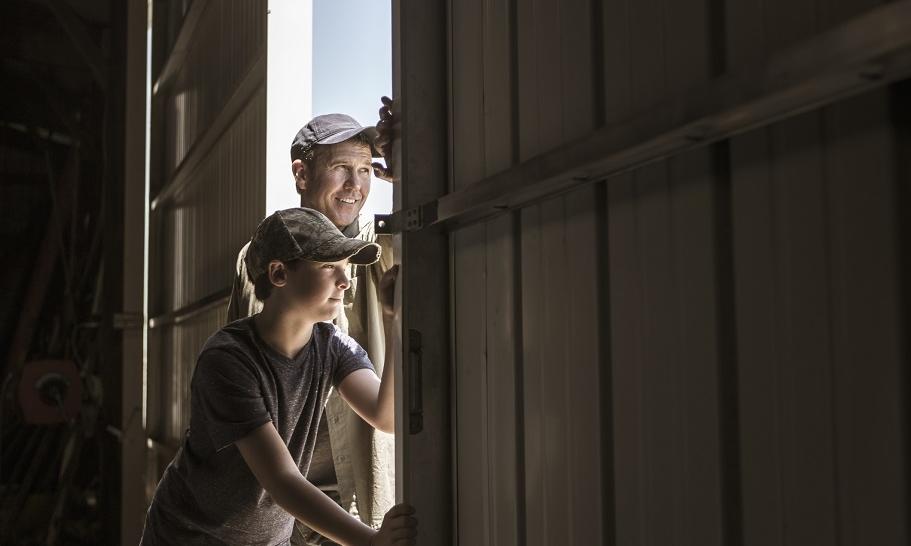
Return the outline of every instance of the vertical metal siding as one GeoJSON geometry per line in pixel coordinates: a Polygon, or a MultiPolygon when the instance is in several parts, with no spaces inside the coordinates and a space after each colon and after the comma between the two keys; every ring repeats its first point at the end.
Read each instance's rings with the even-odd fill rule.
{"type": "Polygon", "coordinates": [[[603,373],[598,302],[600,239],[597,235],[600,204],[594,187],[589,186],[522,211],[521,238],[521,262],[524,443],[526,527],[527,544],[571,543],[576,544],[601,543],[603,537],[600,398],[599,392],[603,373]]]}
{"type": "Polygon", "coordinates": [[[264,175],[265,107],[265,93],[262,89],[253,96],[250,102],[199,165],[191,183],[176,195],[167,209],[168,224],[173,230],[163,243],[166,248],[173,249],[170,264],[173,291],[168,299],[170,309],[178,309],[230,285],[238,250],[255,228],[265,208],[264,175]],[[232,211],[231,202],[237,207],[232,211]]]}
{"type": "MultiPolygon", "coordinates": [[[[224,293],[231,285],[236,255],[260,219],[265,206],[265,153],[266,101],[264,71],[255,69],[265,53],[265,5],[257,0],[207,1],[188,43],[186,55],[174,78],[156,98],[164,128],[161,142],[157,143],[161,154],[163,180],[153,186],[170,192],[152,214],[150,309],[154,316],[173,314],[224,293]],[[246,99],[239,95],[244,88],[253,90],[246,99]],[[225,109],[235,112],[226,117],[225,109]]],[[[163,445],[177,446],[189,421],[189,382],[199,349],[208,337],[225,323],[223,304],[179,321],[167,321],[153,329],[150,337],[148,391],[150,435],[163,445]]]]}
{"type": "MultiPolygon", "coordinates": [[[[607,207],[609,240],[608,267],[610,311],[613,415],[616,543],[622,545],[723,544],[721,482],[722,469],[717,328],[713,211],[715,182],[711,149],[703,149],[650,165],[609,184],[607,207]]],[[[625,39],[624,56],[605,54],[606,110],[614,121],[645,111],[667,97],[684,91],[712,77],[708,2],[700,0],[677,2],[653,0],[646,2],[628,2],[616,12],[604,11],[611,31],[619,31],[625,39]]]]}
{"type": "MultiPolygon", "coordinates": [[[[514,222],[508,217],[467,229],[452,236],[455,299],[465,303],[456,305],[457,339],[455,387],[456,395],[457,506],[459,543],[483,545],[520,543],[520,509],[517,505],[518,452],[515,355],[517,328],[515,324],[516,291],[513,258],[516,243],[514,222]]],[[[455,74],[451,117],[454,137],[452,189],[464,187],[512,165],[513,156],[510,54],[511,56],[510,1],[474,1],[452,4],[453,25],[463,31],[452,33],[452,66],[455,74]]]]}
{"type": "Polygon", "coordinates": [[[733,141],[733,200],[738,295],[738,345],[740,349],[744,504],[746,544],[863,543],[879,536],[877,543],[898,544],[908,539],[901,513],[904,500],[901,484],[907,471],[900,459],[902,393],[897,273],[897,223],[893,211],[896,183],[887,94],[880,91],[789,121],[733,141]]]}
{"type": "MultiPolygon", "coordinates": [[[[591,186],[452,232],[457,514],[459,544],[776,545],[817,544],[904,544],[908,540],[907,513],[907,394],[902,374],[901,295],[895,137],[887,92],[881,90],[614,177],[603,188],[591,186]]],[[[450,3],[451,190],[460,190],[610,123],[622,122],[731,69],[753,63],[880,4],[872,0],[825,2],[667,0],[587,2],[476,0],[450,3]]]]}
{"type": "Polygon", "coordinates": [[[166,103],[166,128],[173,139],[167,149],[166,172],[172,173],[181,163],[190,149],[213,121],[258,57],[264,52],[265,7],[258,0],[234,0],[230,2],[209,1],[192,38],[192,45],[182,66],[176,76],[166,103]]]}

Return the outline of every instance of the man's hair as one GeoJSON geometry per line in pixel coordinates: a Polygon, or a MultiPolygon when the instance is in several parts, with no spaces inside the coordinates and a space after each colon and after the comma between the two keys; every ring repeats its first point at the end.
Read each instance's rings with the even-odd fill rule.
{"type": "MultiPolygon", "coordinates": [[[[254,280],[254,294],[257,299],[263,302],[271,296],[273,285],[270,280],[268,270],[254,280]]],[[[288,270],[293,271],[299,266],[302,260],[300,259],[296,259],[282,262],[288,270]]]]}
{"type": "MultiPolygon", "coordinates": [[[[322,144],[316,143],[308,149],[293,159],[301,159],[304,163],[309,162],[313,163],[331,144],[322,144]]],[[[352,142],[370,147],[372,146],[371,140],[363,131],[342,142],[352,142]]]]}

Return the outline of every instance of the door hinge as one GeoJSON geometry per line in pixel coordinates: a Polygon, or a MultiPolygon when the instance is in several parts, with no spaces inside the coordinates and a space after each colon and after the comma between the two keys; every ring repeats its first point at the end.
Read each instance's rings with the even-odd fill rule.
{"type": "Polygon", "coordinates": [[[433,224],[437,219],[437,209],[438,205],[437,201],[432,201],[422,205],[402,211],[397,211],[390,214],[378,214],[374,216],[374,225],[375,233],[380,234],[392,234],[410,231],[418,231],[433,224]]]}

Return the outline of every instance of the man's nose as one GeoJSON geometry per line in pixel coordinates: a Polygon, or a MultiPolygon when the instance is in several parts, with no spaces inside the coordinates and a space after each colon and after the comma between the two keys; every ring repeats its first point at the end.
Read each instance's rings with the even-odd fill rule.
{"type": "Polygon", "coordinates": [[[355,171],[349,171],[348,175],[345,182],[345,186],[354,189],[360,190],[365,181],[366,178],[369,178],[369,173],[366,177],[355,171]]]}

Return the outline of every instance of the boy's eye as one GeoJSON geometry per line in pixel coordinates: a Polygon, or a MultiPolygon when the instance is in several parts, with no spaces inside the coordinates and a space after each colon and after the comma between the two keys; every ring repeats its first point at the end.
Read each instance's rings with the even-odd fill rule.
{"type": "Polygon", "coordinates": [[[334,269],[334,264],[327,263],[322,265],[322,268],[327,269],[334,269]]]}

